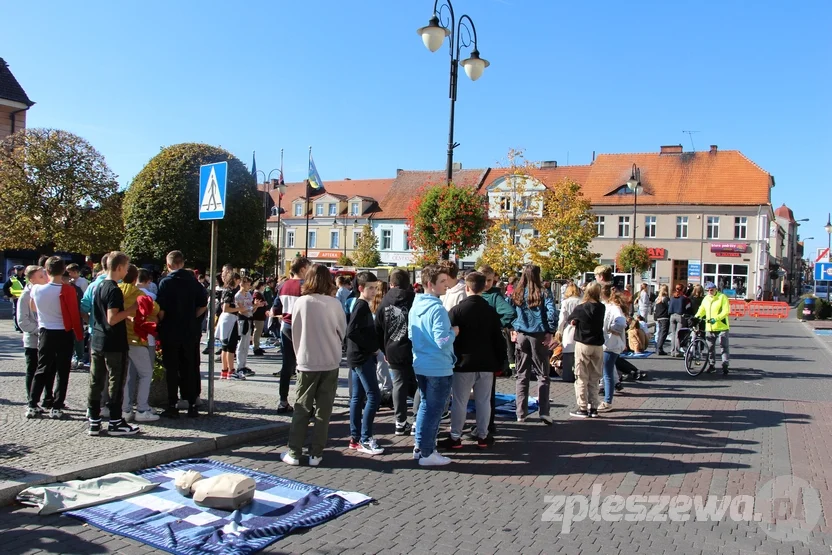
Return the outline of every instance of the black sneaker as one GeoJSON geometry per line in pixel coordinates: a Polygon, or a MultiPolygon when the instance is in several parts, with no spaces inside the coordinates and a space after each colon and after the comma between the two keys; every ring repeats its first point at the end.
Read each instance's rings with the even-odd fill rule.
{"type": "Polygon", "coordinates": [[[728,375],[729,373],[729,367],[728,363],[723,363],[722,366],[722,371],[723,375],[728,375]]]}
{"type": "Polygon", "coordinates": [[[93,436],[99,436],[101,431],[101,420],[94,421],[90,419],[89,426],[88,435],[93,436]]]}
{"type": "Polygon", "coordinates": [[[548,426],[552,426],[553,422],[553,420],[551,416],[547,415],[544,415],[540,417],[542,423],[548,426]]]}
{"type": "Polygon", "coordinates": [[[132,425],[128,423],[122,418],[117,422],[110,422],[108,428],[108,435],[114,436],[131,435],[137,434],[139,431],[139,427],[132,425]]]}
{"type": "Polygon", "coordinates": [[[598,410],[594,408],[591,408],[589,412],[589,417],[592,418],[597,418],[599,417],[598,410]]]}
{"type": "Polygon", "coordinates": [[[254,371],[247,367],[243,367],[238,371],[241,372],[246,376],[251,376],[256,374],[255,371],[254,371]]]}
{"type": "Polygon", "coordinates": [[[569,414],[574,417],[581,418],[587,418],[589,417],[589,413],[587,410],[583,409],[578,409],[571,411],[569,414]]]}
{"type": "Polygon", "coordinates": [[[253,356],[260,357],[265,355],[265,351],[262,349],[257,349],[253,351],[253,356]]]}
{"type": "Polygon", "coordinates": [[[288,405],[279,405],[277,409],[277,414],[280,415],[292,414],[293,412],[293,408],[292,406],[287,404],[288,405]]]}
{"type": "Polygon", "coordinates": [[[395,427],[395,435],[398,436],[410,435],[410,431],[412,427],[410,423],[407,422],[401,423],[396,422],[395,427]]]}
{"type": "Polygon", "coordinates": [[[191,418],[196,418],[200,415],[197,408],[194,404],[194,406],[190,406],[187,411],[187,416],[191,418]]]}
{"type": "Polygon", "coordinates": [[[461,439],[454,439],[450,436],[437,443],[439,447],[446,449],[462,449],[462,443],[461,439]]]}
{"type": "Polygon", "coordinates": [[[160,415],[165,418],[178,419],[180,415],[178,409],[174,406],[175,407],[170,407],[164,410],[160,415]]]}
{"type": "Polygon", "coordinates": [[[485,449],[491,447],[494,443],[494,437],[490,434],[485,438],[477,438],[477,449],[485,449]]]}
{"type": "Polygon", "coordinates": [[[620,382],[619,382],[614,385],[616,391],[619,392],[623,391],[624,387],[622,383],[620,382]]]}

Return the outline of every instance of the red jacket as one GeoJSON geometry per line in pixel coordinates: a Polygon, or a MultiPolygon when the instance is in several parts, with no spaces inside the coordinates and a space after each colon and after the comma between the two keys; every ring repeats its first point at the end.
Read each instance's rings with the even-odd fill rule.
{"type": "Polygon", "coordinates": [[[155,322],[148,322],[147,319],[153,312],[154,306],[154,302],[150,296],[142,295],[137,298],[137,311],[134,320],[134,330],[137,336],[143,341],[147,340],[148,335],[157,336],[157,326],[155,322]]]}
{"type": "Polygon", "coordinates": [[[63,284],[59,295],[62,315],[65,331],[73,331],[75,335],[76,340],[80,341],[84,338],[78,299],[75,286],[68,284],[63,284]]]}

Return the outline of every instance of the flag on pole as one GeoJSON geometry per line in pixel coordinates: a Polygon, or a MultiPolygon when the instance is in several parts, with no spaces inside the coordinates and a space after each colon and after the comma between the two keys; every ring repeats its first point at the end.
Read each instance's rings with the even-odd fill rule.
{"type": "Polygon", "coordinates": [[[311,154],[311,149],[310,151],[309,162],[308,181],[308,185],[311,193],[324,193],[324,186],[316,168],[314,161],[311,154]]]}

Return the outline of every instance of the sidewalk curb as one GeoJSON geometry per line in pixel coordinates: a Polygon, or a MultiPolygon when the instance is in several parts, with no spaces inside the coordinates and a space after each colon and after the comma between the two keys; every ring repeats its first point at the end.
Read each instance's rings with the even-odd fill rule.
{"type": "Polygon", "coordinates": [[[50,474],[30,474],[19,480],[0,481],[0,507],[14,503],[17,494],[28,487],[70,480],[87,479],[115,472],[131,472],[175,461],[179,459],[199,456],[256,441],[269,437],[278,438],[286,434],[290,426],[290,422],[280,422],[231,432],[227,434],[196,438],[192,441],[182,442],[176,445],[142,452],[129,453],[125,456],[99,461],[93,464],[80,464],[64,467],[50,474]]]}

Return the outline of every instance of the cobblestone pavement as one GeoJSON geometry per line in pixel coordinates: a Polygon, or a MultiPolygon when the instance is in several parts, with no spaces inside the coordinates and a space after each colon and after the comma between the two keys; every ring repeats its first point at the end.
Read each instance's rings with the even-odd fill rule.
{"type": "MultiPolygon", "coordinates": [[[[163,419],[152,423],[141,423],[142,434],[134,437],[94,438],[87,436],[88,423],[85,418],[89,373],[73,371],[70,376],[67,403],[70,408],[64,420],[58,421],[43,418],[30,420],[25,418],[25,404],[24,365],[20,334],[14,333],[9,319],[0,322],[0,439],[0,480],[25,480],[27,476],[52,473],[60,469],[79,466],[99,458],[112,458],[117,454],[126,458],[133,454],[191,442],[195,440],[280,422],[290,422],[289,418],[276,415],[278,378],[271,375],[281,367],[278,349],[269,349],[264,357],[249,357],[249,365],[257,374],[244,381],[215,380],[215,416],[192,419],[183,417],[178,420],[163,419]]],[[[202,397],[207,400],[208,374],[207,356],[202,356],[202,397]]],[[[342,370],[345,377],[340,392],[342,406],[346,407],[346,370],[342,370]]],[[[202,405],[202,411],[207,411],[207,402],[202,405]]]]}
{"type": "MultiPolygon", "coordinates": [[[[377,434],[387,452],[373,459],[345,449],[349,428],[344,413],[334,416],[330,444],[321,467],[288,467],[277,460],[283,446],[278,442],[249,445],[215,454],[219,460],[307,482],[371,495],[378,501],[304,533],[292,535],[270,546],[267,553],[495,553],[518,554],[557,553],[787,554],[830,553],[832,517],[830,511],[782,512],[783,517],[796,513],[798,521],[819,520],[801,541],[783,542],[756,522],[737,522],[726,516],[720,521],[603,521],[591,518],[573,522],[567,533],[562,522],[547,518],[555,511],[545,496],[590,494],[597,483],[601,495],[755,495],[762,484],[778,476],[793,475],[806,480],[813,489],[803,490],[804,499],[816,490],[823,506],[832,508],[829,432],[832,356],[804,324],[744,321],[732,324],[732,374],[687,377],[679,359],[655,358],[634,361],[651,375],[649,380],[630,384],[614,401],[614,411],[596,420],[570,420],[566,414],[575,402],[571,384],[555,383],[552,388],[554,427],[545,427],[534,417],[523,423],[502,421],[495,448],[482,452],[469,445],[452,453],[454,464],[434,470],[423,470],[411,459],[412,437],[395,437],[389,410],[379,413],[377,434]]],[[[64,517],[38,517],[31,508],[0,509],[4,553],[156,553],[151,548],[64,517]]],[[[510,392],[513,383],[503,379],[499,388],[510,392]]]]}

